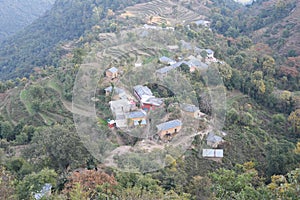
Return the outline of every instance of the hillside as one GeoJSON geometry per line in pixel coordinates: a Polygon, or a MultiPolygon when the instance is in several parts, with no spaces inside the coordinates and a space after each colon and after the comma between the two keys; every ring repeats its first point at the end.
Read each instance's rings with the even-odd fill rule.
{"type": "Polygon", "coordinates": [[[260,1],[256,2],[250,7],[246,15],[248,19],[246,19],[247,27],[250,31],[252,29],[251,36],[255,42],[260,42],[265,43],[269,45],[277,52],[281,55],[288,56],[295,56],[300,55],[300,31],[299,33],[300,25],[300,2],[295,0],[280,1],[274,0],[267,0],[265,1],[260,1]]]}
{"type": "Polygon", "coordinates": [[[52,65],[57,66],[58,60],[65,52],[59,44],[77,38],[83,35],[86,30],[88,30],[102,19],[106,17],[108,9],[117,10],[127,5],[139,2],[143,2],[143,0],[124,1],[116,0],[112,2],[108,1],[100,1],[88,0],[84,1],[78,0],[62,0],[56,1],[48,13],[12,37],[0,43],[1,44],[0,55],[0,80],[6,80],[11,78],[27,76],[31,73],[34,67],[42,67],[52,65]]]}
{"type": "Polygon", "coordinates": [[[48,10],[50,9],[53,4],[54,4],[55,0],[20,0],[22,1],[16,0],[1,0],[0,3],[0,41],[12,35],[25,27],[44,14],[48,10]]]}
{"type": "Polygon", "coordinates": [[[265,17],[258,17],[262,10],[257,9],[254,18],[250,18],[250,11],[263,2],[262,0],[246,7],[229,0],[192,1],[186,0],[112,0],[61,0],[43,17],[38,20],[12,40],[5,40],[5,51],[0,50],[2,79],[11,79],[0,83],[0,199],[33,199],[36,193],[48,198],[45,190],[51,191],[49,199],[113,199],[156,200],[171,199],[177,200],[270,199],[299,199],[300,157],[300,120],[299,75],[300,57],[287,58],[263,41],[253,40],[251,33],[273,23],[274,16],[283,19],[287,14],[278,17],[276,13],[265,17]]]}

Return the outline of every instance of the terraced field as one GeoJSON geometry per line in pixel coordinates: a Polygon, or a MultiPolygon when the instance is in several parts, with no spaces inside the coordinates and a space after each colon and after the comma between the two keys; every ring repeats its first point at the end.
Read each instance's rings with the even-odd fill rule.
{"type": "Polygon", "coordinates": [[[136,17],[150,23],[159,24],[165,22],[170,25],[173,26],[178,23],[185,24],[204,18],[204,16],[175,2],[176,1],[162,0],[154,0],[156,1],[147,2],[149,3],[138,4],[134,6],[126,8],[126,11],[136,17]],[[152,20],[158,17],[165,20],[158,21],[152,20]]]}

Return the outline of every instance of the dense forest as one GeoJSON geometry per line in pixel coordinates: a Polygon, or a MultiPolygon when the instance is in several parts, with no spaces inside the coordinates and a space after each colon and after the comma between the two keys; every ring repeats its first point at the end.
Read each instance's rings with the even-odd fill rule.
{"type": "MultiPolygon", "coordinates": [[[[299,199],[300,164],[300,55],[297,45],[286,48],[291,40],[298,35],[299,23],[295,17],[300,9],[298,1],[290,0],[284,1],[258,0],[246,6],[233,1],[213,0],[209,1],[117,0],[110,1],[86,0],[59,0],[45,15],[11,38],[1,43],[0,56],[0,121],[0,199],[146,199],[258,199],[299,199]],[[178,106],[188,95],[186,90],[179,91],[176,86],[181,84],[190,86],[198,103],[197,107],[205,117],[190,125],[197,133],[215,132],[225,140],[212,149],[224,149],[223,160],[206,159],[202,154],[203,149],[208,148],[207,137],[200,134],[193,135],[192,142],[182,155],[175,154],[178,149],[169,146],[163,160],[165,166],[150,172],[139,170],[155,165],[156,151],[152,160],[134,153],[129,156],[116,154],[112,159],[118,159],[117,167],[108,165],[107,160],[97,158],[91,149],[99,137],[107,140],[100,141],[99,152],[104,152],[103,148],[133,147],[146,142],[140,137],[136,137],[134,128],[131,134],[121,129],[109,127],[109,119],[113,118],[111,103],[120,89],[131,91],[130,85],[146,80],[143,84],[151,89],[154,95],[164,100],[164,112],[169,120],[186,117],[178,106]],[[150,74],[165,66],[159,57],[166,56],[178,60],[189,57],[195,60],[196,54],[198,60],[208,66],[206,71],[196,70],[191,72],[188,61],[183,60],[171,76],[169,88],[153,83],[150,74]],[[222,92],[215,96],[212,92],[221,82],[226,99],[221,105],[222,116],[226,116],[220,131],[209,122],[217,115],[214,101],[222,92]],[[89,103],[82,108],[76,99],[78,94],[84,95],[85,89],[90,87],[88,80],[98,88],[92,90],[92,97],[81,99],[89,103]],[[107,79],[106,70],[113,67],[121,68],[122,77],[114,79],[107,79]],[[95,125],[90,127],[87,122],[80,127],[78,122],[81,118],[90,123],[89,102],[95,110],[95,125]],[[208,59],[209,50],[214,52],[214,62],[208,59]],[[91,135],[94,139],[87,146],[84,140],[91,135]],[[84,137],[78,133],[81,127],[86,130],[84,137]],[[127,163],[130,170],[119,170],[127,163]],[[43,190],[47,185],[51,186],[47,194],[43,190]],[[208,20],[210,25],[196,23],[208,20]],[[106,92],[110,86],[115,94],[106,92]],[[82,83],[77,84],[82,75],[82,83]],[[146,23],[150,28],[145,28],[146,23]]],[[[152,123],[158,120],[153,114],[152,123]]],[[[138,149],[138,153],[146,150],[138,149]]],[[[157,146],[164,141],[158,141],[157,146]]]]}
{"type": "Polygon", "coordinates": [[[53,4],[55,0],[46,0],[32,1],[24,0],[20,1],[12,0],[8,1],[4,0],[0,2],[0,14],[1,18],[0,25],[0,41],[10,36],[11,36],[18,31],[25,27],[31,23],[39,17],[43,15],[46,11],[50,9],[53,4]]]}

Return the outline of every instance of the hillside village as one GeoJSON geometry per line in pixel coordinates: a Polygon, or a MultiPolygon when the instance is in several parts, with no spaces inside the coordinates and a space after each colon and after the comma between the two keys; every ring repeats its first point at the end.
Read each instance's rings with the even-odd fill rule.
{"type": "Polygon", "coordinates": [[[157,200],[170,199],[174,200],[273,199],[300,199],[299,181],[300,177],[300,69],[299,38],[300,0],[259,0],[245,6],[226,0],[193,1],[189,0],[115,0],[111,1],[91,0],[57,0],[53,8],[43,17],[1,44],[0,53],[0,199],[40,199],[83,200],[100,199],[157,200]]]}
{"type": "MultiPolygon", "coordinates": [[[[143,130],[153,122],[148,113],[162,110],[166,111],[166,117],[159,123],[155,124],[156,128],[156,132],[149,135],[143,140],[149,140],[156,141],[160,144],[169,143],[176,135],[180,135],[184,126],[183,119],[189,116],[195,119],[200,120],[208,121],[208,116],[200,111],[199,107],[193,104],[181,103],[172,103],[185,115],[180,115],[174,119],[168,119],[168,116],[172,114],[167,112],[167,110],[170,105],[166,105],[163,98],[154,95],[154,92],[146,85],[136,85],[129,89],[122,88],[122,86],[118,86],[118,81],[121,79],[123,71],[122,67],[110,66],[105,72],[107,87],[103,89],[106,97],[110,97],[109,104],[113,119],[107,119],[107,126],[111,129],[127,131],[134,129],[141,129],[143,130]]],[[[210,49],[201,49],[193,46],[188,42],[181,40],[181,48],[194,52],[194,53],[186,57],[180,57],[179,45],[171,45],[167,47],[173,55],[178,55],[175,57],[162,56],[155,59],[159,67],[155,72],[155,76],[162,79],[174,70],[179,70],[188,73],[193,73],[197,70],[204,71],[208,69],[211,63],[224,63],[214,57],[214,51],[210,49]]],[[[208,131],[204,130],[199,130],[200,132],[195,134],[200,134],[202,138],[206,140],[207,147],[202,150],[202,157],[217,161],[221,161],[223,157],[223,150],[217,146],[225,141],[219,135],[225,136],[225,133],[216,135],[212,129],[208,131]]],[[[164,29],[173,31],[174,27],[163,27],[145,24],[143,27],[145,29],[160,30],[164,29]]],[[[200,26],[209,27],[210,21],[199,20],[194,23],[200,26]]],[[[141,68],[144,62],[136,62],[134,65],[135,68],[141,68]]]]}

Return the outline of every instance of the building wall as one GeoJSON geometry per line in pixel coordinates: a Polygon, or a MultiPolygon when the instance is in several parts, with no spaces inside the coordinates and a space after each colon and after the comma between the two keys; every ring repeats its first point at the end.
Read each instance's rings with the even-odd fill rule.
{"type": "Polygon", "coordinates": [[[155,110],[157,107],[150,104],[144,104],[140,107],[142,107],[142,109],[153,110],[155,110]]]}
{"type": "Polygon", "coordinates": [[[142,104],[141,108],[144,109],[149,110],[147,111],[151,110],[154,110],[158,108],[160,106],[156,106],[151,104],[142,104]]]}
{"type": "Polygon", "coordinates": [[[113,73],[107,70],[106,72],[106,76],[110,78],[116,78],[118,75],[118,73],[113,73]]]}
{"type": "Polygon", "coordinates": [[[129,124],[131,127],[134,123],[134,121],[139,121],[147,119],[144,117],[141,118],[131,118],[129,122],[129,124]]]}
{"type": "Polygon", "coordinates": [[[181,126],[177,126],[179,127],[175,127],[167,130],[161,131],[159,133],[160,138],[166,137],[164,136],[167,134],[171,134],[171,135],[175,133],[175,132],[179,132],[181,130],[181,126]]]}

